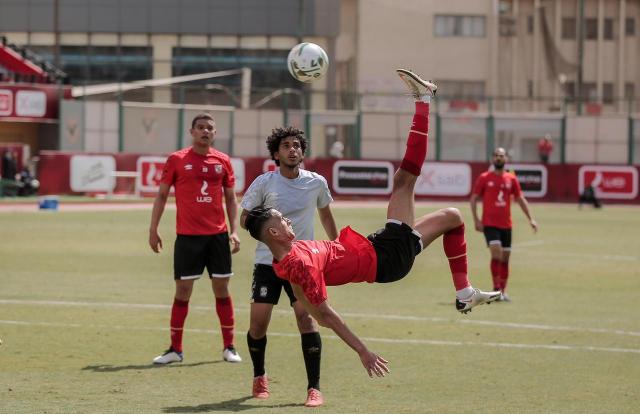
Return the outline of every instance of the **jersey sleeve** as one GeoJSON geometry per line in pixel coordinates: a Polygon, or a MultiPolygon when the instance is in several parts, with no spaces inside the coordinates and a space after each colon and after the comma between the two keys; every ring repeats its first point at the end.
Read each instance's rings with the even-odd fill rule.
{"type": "Polygon", "coordinates": [[[264,200],[264,191],[267,180],[266,173],[257,177],[250,185],[243,197],[240,205],[242,209],[246,210],[250,210],[254,208],[263,204],[264,200]]]}
{"type": "Polygon", "coordinates": [[[322,281],[324,280],[323,276],[319,270],[315,268],[310,264],[306,264],[302,260],[298,259],[290,262],[287,267],[287,272],[290,276],[289,281],[301,286],[304,292],[305,296],[311,304],[317,306],[326,301],[327,297],[326,286],[322,281]]]}
{"type": "Polygon", "coordinates": [[[329,205],[333,200],[326,180],[322,175],[317,175],[321,183],[321,187],[317,201],[317,208],[323,208],[329,205]]]}
{"type": "Polygon", "coordinates": [[[485,186],[485,178],[484,174],[479,176],[475,183],[473,190],[473,194],[475,194],[481,196],[483,195],[485,186]]]}
{"type": "Polygon", "coordinates": [[[512,182],[513,180],[512,193],[515,198],[521,197],[520,196],[522,195],[522,191],[521,186],[517,177],[514,173],[513,176],[512,182]]]}
{"type": "Polygon", "coordinates": [[[170,186],[174,185],[177,177],[176,174],[176,170],[178,159],[178,157],[172,154],[167,159],[164,165],[160,182],[166,184],[170,186]]]}
{"type": "Polygon", "coordinates": [[[235,177],[233,167],[231,163],[230,158],[226,157],[223,162],[226,173],[223,179],[222,183],[223,187],[229,188],[233,188],[235,185],[235,177]]]}

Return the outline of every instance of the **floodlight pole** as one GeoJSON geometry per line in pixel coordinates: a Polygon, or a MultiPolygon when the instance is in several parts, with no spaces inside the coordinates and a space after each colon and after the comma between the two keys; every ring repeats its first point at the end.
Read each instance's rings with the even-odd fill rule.
{"type": "Polygon", "coordinates": [[[241,101],[241,109],[247,109],[250,107],[251,87],[251,80],[252,70],[246,66],[241,69],[241,101]]]}
{"type": "Polygon", "coordinates": [[[578,21],[577,20],[578,30],[577,43],[578,51],[578,67],[576,87],[577,99],[577,115],[582,115],[583,84],[583,74],[584,52],[585,25],[584,16],[585,5],[583,0],[579,0],[578,21]]]}

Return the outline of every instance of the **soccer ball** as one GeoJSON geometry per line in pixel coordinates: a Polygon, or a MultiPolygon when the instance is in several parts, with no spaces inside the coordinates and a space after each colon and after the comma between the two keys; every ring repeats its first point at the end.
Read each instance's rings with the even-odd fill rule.
{"type": "Polygon", "coordinates": [[[329,64],[328,56],[324,50],[318,45],[313,43],[305,42],[294,46],[289,53],[287,60],[288,70],[295,79],[302,82],[311,82],[321,78],[326,74],[329,64]]]}

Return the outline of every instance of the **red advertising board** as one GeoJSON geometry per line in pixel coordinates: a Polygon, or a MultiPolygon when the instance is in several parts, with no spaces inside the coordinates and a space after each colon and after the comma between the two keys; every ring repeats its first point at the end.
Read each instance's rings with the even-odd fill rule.
{"type": "Polygon", "coordinates": [[[65,97],[69,97],[70,91],[70,87],[60,87],[53,85],[26,85],[4,84],[0,84],[0,119],[7,118],[19,121],[38,121],[57,120],[59,113],[59,102],[62,93],[65,97]]]}
{"type": "Polygon", "coordinates": [[[598,196],[605,199],[634,199],[638,194],[638,172],[635,167],[627,166],[596,166],[586,165],[579,168],[578,192],[582,193],[585,187],[589,185],[593,186],[598,196]]]}
{"type": "Polygon", "coordinates": [[[141,156],[137,161],[137,170],[140,175],[140,186],[139,190],[143,192],[157,192],[159,187],[163,169],[167,158],[166,157],[152,156],[141,156]]]}

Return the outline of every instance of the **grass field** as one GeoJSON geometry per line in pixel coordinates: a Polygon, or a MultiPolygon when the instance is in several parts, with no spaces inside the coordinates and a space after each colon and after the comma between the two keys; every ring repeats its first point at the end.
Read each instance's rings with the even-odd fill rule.
{"type": "MultiPolygon", "coordinates": [[[[355,354],[328,330],[323,330],[322,388],[326,403],[321,412],[338,413],[637,413],[640,405],[640,273],[640,208],[607,206],[602,211],[580,210],[571,205],[533,205],[532,209],[542,228],[536,236],[529,230],[516,206],[510,287],[512,302],[480,307],[465,317],[454,311],[452,285],[439,240],[418,258],[410,276],[392,285],[354,285],[330,288],[330,302],[371,348],[390,361],[391,374],[381,379],[369,379],[355,354]]],[[[235,258],[232,290],[236,307],[237,347],[245,362],[238,364],[221,363],[221,341],[208,280],[202,278],[196,285],[184,336],[185,362],[164,367],[152,367],[150,360],[167,347],[169,308],[174,288],[171,275],[174,211],[167,211],[162,223],[165,251],[155,256],[146,245],[150,211],[23,212],[0,212],[0,376],[0,413],[106,413],[303,412],[306,382],[295,321],[283,298],[270,327],[266,367],[271,380],[272,398],[261,402],[250,398],[252,371],[245,338],[248,325],[248,304],[254,243],[244,231],[242,250],[235,258]]],[[[466,216],[471,278],[476,287],[490,289],[489,256],[481,234],[471,230],[467,204],[458,205],[466,216]]],[[[334,207],[339,227],[348,224],[366,234],[380,227],[384,217],[383,208],[346,208],[334,207]]],[[[420,206],[419,213],[435,210],[435,206],[420,206]]]]}

